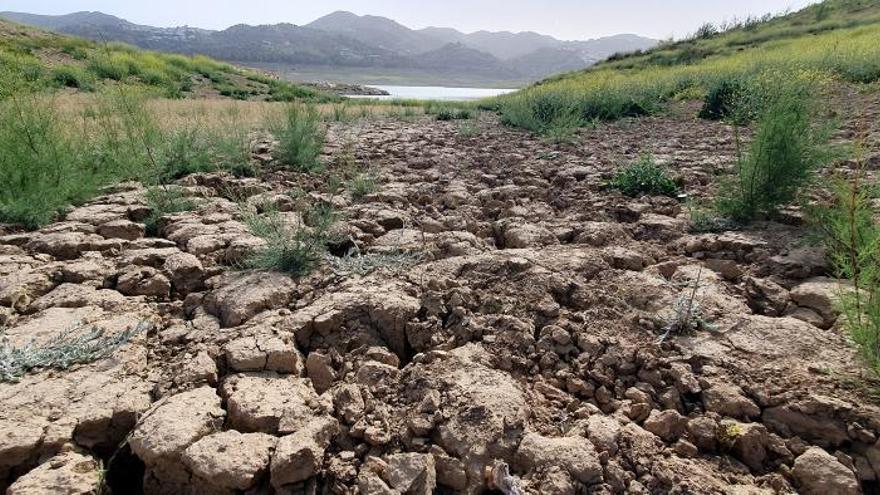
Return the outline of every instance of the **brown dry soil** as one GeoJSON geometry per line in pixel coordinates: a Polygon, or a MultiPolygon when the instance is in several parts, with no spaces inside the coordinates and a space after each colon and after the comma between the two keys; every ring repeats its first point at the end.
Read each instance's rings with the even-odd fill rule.
{"type": "MultiPolygon", "coordinates": [[[[661,116],[623,121],[580,133],[578,144],[554,145],[481,116],[478,135],[464,138],[455,123],[380,120],[331,126],[326,160],[349,152],[379,177],[380,190],[355,202],[347,192],[330,195],[324,179],[277,171],[255,180],[210,174],[185,177],[177,185],[198,202],[198,210],[166,216],[160,223],[161,237],[145,237],[143,221],[149,213],[139,185],[124,185],[35,233],[0,227],[0,324],[8,344],[20,346],[95,327],[111,334],[148,322],[150,328],[111,355],[91,364],[33,372],[15,383],[0,383],[0,488],[10,494],[91,493],[104,482],[116,493],[380,493],[577,493],[824,494],[877,493],[880,470],[880,411],[874,398],[876,385],[841,330],[833,300],[838,291],[822,251],[812,246],[799,211],[740,231],[690,233],[687,212],[681,201],[661,197],[628,198],[603,187],[618,166],[649,152],[672,168],[692,196],[710,196],[720,175],[729,172],[735,148],[732,128],[695,119],[690,105],[661,116]],[[331,251],[338,256],[355,245],[365,254],[410,252],[411,264],[387,264],[365,277],[348,274],[325,263],[307,278],[235,270],[236,263],[262,243],[248,232],[236,201],[274,205],[293,222],[298,216],[294,190],[307,190],[310,201],[333,203],[342,214],[331,251]],[[695,291],[706,325],[697,332],[657,342],[678,298],[695,291]]],[[[843,121],[842,141],[863,130],[878,136],[877,95],[851,93],[837,106],[862,112],[843,121]]],[[[880,159],[875,148],[868,161],[875,170],[880,159]]],[[[265,161],[267,145],[254,150],[265,161]]]]}

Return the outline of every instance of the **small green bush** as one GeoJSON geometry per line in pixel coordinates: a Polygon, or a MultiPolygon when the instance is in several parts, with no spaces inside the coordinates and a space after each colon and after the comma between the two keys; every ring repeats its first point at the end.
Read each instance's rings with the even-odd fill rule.
{"type": "Polygon", "coordinates": [[[842,287],[838,304],[841,310],[844,326],[863,357],[876,373],[880,373],[880,225],[875,218],[876,210],[873,204],[876,196],[876,185],[869,175],[860,145],[856,160],[857,167],[847,178],[840,177],[833,182],[834,201],[829,206],[814,208],[812,219],[824,243],[838,277],[851,281],[852,287],[842,287]]]}
{"type": "Polygon", "coordinates": [[[735,78],[725,78],[716,82],[710,87],[699,115],[700,118],[711,120],[720,120],[732,116],[737,112],[743,110],[742,106],[746,89],[745,84],[741,79],[735,78]]]}
{"type": "Polygon", "coordinates": [[[812,127],[808,95],[798,90],[786,89],[772,101],[759,121],[758,128],[747,155],[740,152],[737,161],[736,177],[722,183],[715,207],[722,215],[739,222],[748,222],[758,218],[772,216],[780,206],[792,202],[800,189],[811,179],[815,170],[824,158],[820,145],[825,139],[825,133],[812,127]]]}
{"type": "MultiPolygon", "coordinates": [[[[308,227],[303,221],[293,225],[288,223],[279,212],[271,209],[260,215],[253,208],[243,212],[243,220],[253,234],[265,241],[265,246],[256,251],[244,261],[243,266],[250,269],[278,271],[304,277],[315,268],[326,252],[326,234],[329,223],[323,221],[308,227]]],[[[314,213],[306,213],[306,218],[314,213]]]]}
{"type": "Polygon", "coordinates": [[[469,109],[465,108],[440,107],[438,108],[431,108],[429,113],[433,113],[438,121],[467,120],[472,118],[473,114],[469,109]]]}
{"type": "Polygon", "coordinates": [[[278,145],[274,151],[274,157],[280,165],[304,172],[311,172],[320,169],[322,165],[319,159],[322,152],[326,134],[322,127],[320,113],[313,105],[289,104],[283,116],[279,121],[271,122],[269,127],[273,135],[278,141],[278,145]]]}
{"type": "Polygon", "coordinates": [[[665,168],[655,164],[652,156],[644,156],[641,160],[625,167],[617,172],[608,185],[628,196],[635,197],[641,195],[660,195],[674,197],[678,194],[679,188],[675,181],[669,176],[665,168]]]}
{"type": "Polygon", "coordinates": [[[94,77],[88,72],[80,67],[69,65],[59,65],[52,70],[51,77],[55,83],[63,87],[77,88],[83,90],[90,91],[94,89],[94,77]]]}
{"type": "Polygon", "coordinates": [[[355,201],[360,201],[366,196],[372,194],[378,190],[378,182],[376,177],[371,174],[359,174],[349,181],[347,188],[355,201]]]}
{"type": "Polygon", "coordinates": [[[120,81],[129,76],[129,68],[125,61],[119,59],[105,53],[97,53],[92,58],[87,65],[88,69],[100,79],[108,79],[120,81]]]}
{"type": "Polygon", "coordinates": [[[14,95],[0,103],[0,190],[0,222],[21,224],[29,228],[36,228],[53,220],[56,214],[69,205],[83,202],[96,192],[116,172],[111,168],[95,170],[89,151],[88,143],[85,137],[65,129],[52,103],[44,101],[38,95],[14,95]]]}
{"type": "Polygon", "coordinates": [[[169,186],[156,186],[148,188],[145,194],[145,201],[150,210],[150,214],[145,221],[145,229],[147,234],[155,236],[159,234],[159,220],[166,215],[188,211],[195,209],[195,204],[180,188],[169,186]]]}

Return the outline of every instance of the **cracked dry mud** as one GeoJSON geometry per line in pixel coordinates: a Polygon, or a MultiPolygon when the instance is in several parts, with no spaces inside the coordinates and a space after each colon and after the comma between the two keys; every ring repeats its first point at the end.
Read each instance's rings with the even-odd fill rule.
{"type": "Polygon", "coordinates": [[[877,491],[880,472],[880,411],[871,397],[869,376],[840,329],[832,302],[837,290],[822,252],[809,246],[797,212],[745,230],[710,234],[690,234],[684,205],[670,198],[627,198],[602,187],[616,167],[648,151],[671,166],[691,194],[708,197],[735,154],[732,130],[721,124],[693,121],[691,109],[582,131],[580,145],[554,146],[483,116],[478,137],[463,138],[452,123],[376,121],[332,127],[326,154],[337,155],[350,137],[358,162],[369,163],[380,180],[380,190],[359,201],[314,191],[312,200],[333,202],[344,215],[337,226],[365,253],[418,252],[416,264],[357,277],[333,273],[326,264],[305,278],[237,270],[234,263],[261,244],[245,227],[234,198],[276,203],[281,212],[291,209],[289,189],[318,190],[322,179],[277,172],[256,180],[196,174],[178,182],[200,205],[195,211],[170,215],[160,222],[161,237],[145,237],[143,188],[129,184],[72,211],[61,221],[34,232],[0,231],[0,322],[11,345],[47,341],[78,324],[117,333],[147,320],[153,328],[103,360],[65,370],[43,370],[0,386],[0,487],[10,494],[91,493],[104,482],[116,493],[353,493],[375,494],[490,493],[486,469],[503,461],[526,493],[851,494],[877,491]],[[712,328],[656,343],[676,298],[691,291],[699,278],[698,297],[712,328]]]}

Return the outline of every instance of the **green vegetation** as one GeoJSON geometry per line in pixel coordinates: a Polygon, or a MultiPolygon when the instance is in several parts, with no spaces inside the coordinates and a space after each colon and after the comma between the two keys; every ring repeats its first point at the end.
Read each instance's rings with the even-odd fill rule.
{"type": "Polygon", "coordinates": [[[180,188],[169,186],[155,186],[147,189],[145,196],[145,201],[150,210],[150,215],[144,220],[146,233],[149,235],[155,235],[159,234],[159,220],[166,215],[188,211],[195,209],[196,205],[180,188]]]}
{"type": "Polygon", "coordinates": [[[359,201],[378,190],[378,183],[377,179],[374,175],[367,173],[361,173],[350,180],[347,187],[354,201],[359,201]]]}
{"type": "Polygon", "coordinates": [[[823,162],[824,156],[822,152],[825,136],[821,129],[816,129],[811,123],[809,96],[801,91],[788,89],[780,92],[775,101],[770,102],[760,119],[755,135],[750,145],[748,154],[738,153],[735,177],[722,183],[720,192],[716,202],[717,211],[723,216],[739,222],[746,222],[762,217],[769,217],[775,214],[778,208],[793,201],[801,187],[810,181],[816,168],[823,162]]]}
{"type": "Polygon", "coordinates": [[[856,169],[850,177],[835,179],[832,205],[814,211],[814,221],[823,239],[838,276],[852,282],[852,287],[842,287],[839,304],[844,320],[844,326],[859,349],[861,354],[876,372],[880,372],[880,226],[876,220],[873,202],[877,196],[876,183],[871,180],[865,162],[859,149],[856,169]]]}
{"type": "Polygon", "coordinates": [[[16,382],[33,370],[51,368],[64,370],[79,364],[87,364],[108,356],[129,342],[132,338],[147,331],[150,325],[146,321],[112,335],[106,335],[105,330],[98,328],[85,329],[80,327],[70,329],[57,335],[53,340],[41,343],[34,340],[22,346],[14,346],[4,338],[0,338],[0,382],[16,382]]]}
{"type": "Polygon", "coordinates": [[[434,115],[438,121],[467,120],[472,118],[473,114],[470,109],[466,108],[437,107],[429,106],[426,110],[427,113],[434,115]]]}
{"type": "Polygon", "coordinates": [[[321,122],[321,116],[313,105],[289,104],[282,118],[277,121],[271,122],[269,126],[274,136],[278,141],[278,145],[275,151],[275,157],[281,165],[305,172],[311,172],[320,169],[322,165],[319,158],[322,151],[326,135],[321,122]]]}
{"type": "Polygon", "coordinates": [[[201,56],[190,57],[142,50],[122,43],[109,43],[101,44],[86,40],[52,33],[0,20],[0,86],[11,76],[26,79],[34,91],[60,86],[91,92],[108,90],[119,83],[170,98],[180,98],[190,94],[215,91],[221,95],[236,99],[262,99],[274,101],[311,101],[318,102],[339,101],[340,97],[309,88],[274,79],[201,56]],[[63,61],[59,65],[56,61],[60,55],[63,61]]]}
{"type": "Polygon", "coordinates": [[[624,194],[633,197],[641,195],[661,195],[673,197],[677,196],[679,188],[675,181],[669,176],[666,169],[656,164],[651,156],[646,155],[637,162],[629,165],[619,170],[610,182],[609,186],[620,191],[624,194]]]}
{"type": "Polygon", "coordinates": [[[327,233],[329,228],[335,220],[335,214],[330,207],[317,207],[307,211],[302,218],[290,223],[279,211],[270,208],[262,214],[257,213],[256,207],[247,209],[243,212],[244,221],[254,235],[264,240],[265,244],[244,261],[243,267],[251,269],[276,271],[290,273],[296,276],[304,276],[310,273],[322,259],[326,251],[327,233]]]}
{"type": "Polygon", "coordinates": [[[23,224],[28,227],[35,227],[50,221],[56,212],[71,204],[79,204],[92,196],[109,180],[118,176],[120,171],[112,163],[107,167],[96,167],[92,159],[94,155],[83,136],[67,133],[51,103],[31,95],[21,95],[0,101],[0,207],[0,222],[23,224]]]}
{"type": "Polygon", "coordinates": [[[856,83],[868,83],[880,78],[880,4],[871,0],[827,0],[796,13],[775,18],[751,19],[720,28],[706,26],[690,39],[666,44],[647,52],[614,57],[587,70],[557,76],[515,93],[497,98],[496,104],[506,124],[541,133],[558,122],[573,119],[581,125],[595,119],[610,120],[653,113],[661,110],[666,102],[675,99],[707,99],[706,116],[717,118],[729,112],[731,90],[738,99],[760,108],[767,89],[772,89],[773,82],[781,80],[811,84],[840,80],[856,83]]]}

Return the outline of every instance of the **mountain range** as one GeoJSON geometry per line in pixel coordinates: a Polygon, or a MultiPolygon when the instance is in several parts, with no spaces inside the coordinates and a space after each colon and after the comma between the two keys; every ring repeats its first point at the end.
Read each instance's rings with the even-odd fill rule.
{"type": "Polygon", "coordinates": [[[0,11],[0,16],[12,21],[97,40],[125,42],[142,48],[187,54],[201,54],[241,64],[301,67],[356,68],[384,71],[415,71],[436,76],[467,75],[489,83],[493,81],[529,82],[560,72],[581,69],[614,54],[653,47],[658,41],[631,34],[625,34],[584,41],[565,41],[532,32],[511,33],[482,31],[466,34],[454,29],[431,27],[415,31],[389,18],[338,11],[301,26],[286,23],[256,26],[241,24],[222,30],[212,30],[189,27],[164,28],[135,24],[120,18],[99,12],[80,12],[55,16],[0,11]]]}

